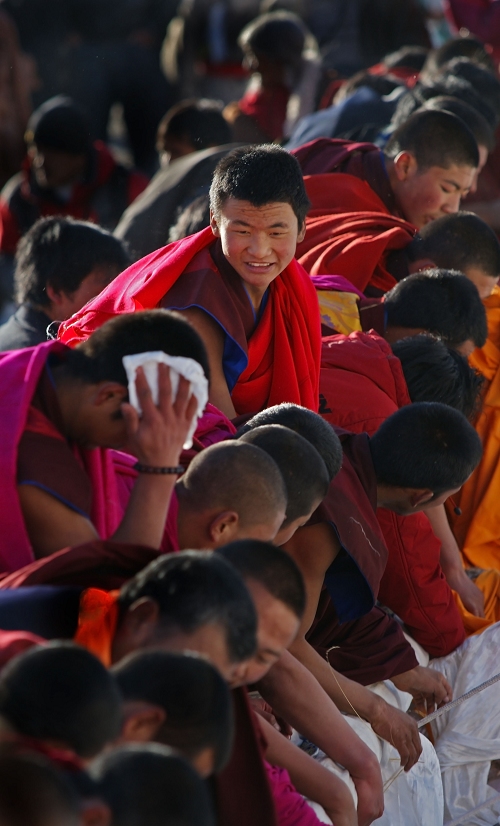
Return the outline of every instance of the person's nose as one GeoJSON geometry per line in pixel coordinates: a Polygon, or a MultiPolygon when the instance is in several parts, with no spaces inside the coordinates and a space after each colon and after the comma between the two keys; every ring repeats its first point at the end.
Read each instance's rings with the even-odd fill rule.
{"type": "Polygon", "coordinates": [[[461,192],[457,192],[453,193],[447,198],[442,207],[442,211],[447,214],[453,214],[458,212],[460,208],[461,192]]]}
{"type": "Polygon", "coordinates": [[[249,253],[257,259],[263,259],[270,254],[270,245],[268,237],[266,233],[253,233],[250,238],[248,249],[249,253]]]}

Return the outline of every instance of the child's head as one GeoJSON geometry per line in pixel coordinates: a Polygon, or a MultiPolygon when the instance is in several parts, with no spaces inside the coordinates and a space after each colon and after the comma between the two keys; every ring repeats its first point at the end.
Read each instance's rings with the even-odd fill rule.
{"type": "Polygon", "coordinates": [[[113,671],[124,701],[124,724],[121,738],[126,741],[154,741],[173,747],[188,760],[204,778],[223,769],[230,755],[233,738],[233,726],[232,707],[228,686],[216,668],[200,656],[159,651],[145,651],[131,654],[114,667],[113,671]]]}

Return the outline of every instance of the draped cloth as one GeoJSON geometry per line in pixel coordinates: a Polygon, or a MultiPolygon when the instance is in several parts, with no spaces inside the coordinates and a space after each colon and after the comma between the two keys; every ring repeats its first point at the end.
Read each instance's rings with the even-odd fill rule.
{"type": "Polygon", "coordinates": [[[476,349],[470,357],[470,364],[480,371],[487,381],[483,394],[483,407],[475,423],[475,428],[481,439],[483,447],[483,454],[479,464],[462,488],[454,497],[455,502],[462,512],[460,516],[455,515],[453,508],[448,509],[449,519],[466,564],[484,569],[500,568],[500,509],[498,505],[500,490],[500,287],[495,287],[490,297],[484,301],[488,323],[488,337],[484,347],[476,349]]]}
{"type": "MultiPolygon", "coordinates": [[[[308,276],[295,258],[284,271],[270,285],[269,298],[258,325],[248,341],[247,363],[240,375],[232,394],[233,403],[238,414],[257,412],[265,407],[284,402],[297,403],[316,411],[318,406],[319,363],[321,346],[319,312],[316,294],[308,276]]],[[[127,269],[81,310],[60,326],[59,339],[72,346],[85,339],[106,321],[118,314],[157,307],[169,290],[181,277],[195,256],[215,241],[210,227],[200,232],[165,247],[145,257],[127,269]]]]}

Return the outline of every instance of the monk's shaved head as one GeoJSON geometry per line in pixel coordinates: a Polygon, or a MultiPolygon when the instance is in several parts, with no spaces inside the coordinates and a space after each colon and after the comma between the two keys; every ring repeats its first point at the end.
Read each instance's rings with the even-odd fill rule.
{"type": "Polygon", "coordinates": [[[241,526],[249,526],[273,522],[278,512],[286,511],[287,495],[283,478],[275,461],[263,450],[253,445],[236,442],[224,442],[207,448],[195,457],[184,476],[180,480],[176,489],[182,505],[193,511],[232,511],[237,512],[241,526]]]}
{"type": "Polygon", "coordinates": [[[240,441],[260,448],[273,458],[281,473],[285,483],[288,501],[284,526],[301,517],[308,516],[326,495],[330,481],[326,465],[315,447],[300,435],[292,430],[279,424],[271,424],[254,428],[241,436],[240,441]]]}
{"type": "Polygon", "coordinates": [[[443,111],[424,110],[413,114],[407,121],[397,128],[389,140],[384,151],[387,158],[394,159],[402,152],[409,152],[415,157],[419,170],[424,170],[434,166],[448,168],[453,165],[476,168],[479,163],[479,153],[474,135],[465,123],[453,114],[443,111]]]}

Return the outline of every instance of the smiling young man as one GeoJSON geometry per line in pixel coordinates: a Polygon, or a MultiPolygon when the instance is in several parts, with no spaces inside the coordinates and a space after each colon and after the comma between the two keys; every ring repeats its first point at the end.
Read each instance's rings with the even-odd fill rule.
{"type": "Polygon", "coordinates": [[[258,411],[268,405],[288,401],[317,409],[320,348],[320,329],[317,299],[308,275],[294,259],[297,243],[304,238],[306,213],[310,205],[298,163],[289,153],[275,145],[236,149],[220,161],[215,171],[210,192],[211,227],[166,247],[142,259],[127,270],[84,309],[61,327],[60,338],[71,345],[85,338],[109,316],[142,308],[159,306],[180,311],[199,332],[207,348],[211,373],[210,401],[230,417],[258,411]]]}

